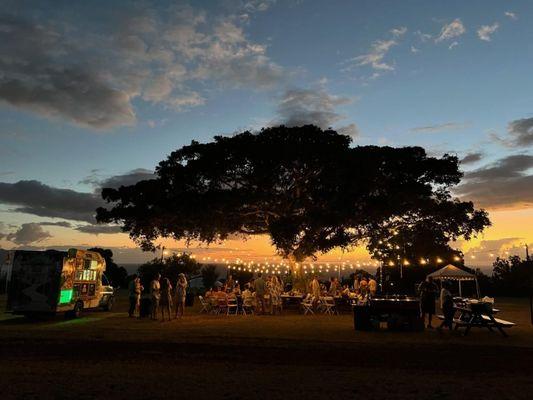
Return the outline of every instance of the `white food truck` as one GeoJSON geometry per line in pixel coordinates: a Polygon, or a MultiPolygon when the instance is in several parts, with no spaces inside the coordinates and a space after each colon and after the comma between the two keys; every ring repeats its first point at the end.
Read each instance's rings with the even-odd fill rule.
{"type": "Polygon", "coordinates": [[[106,267],[104,258],[96,252],[74,249],[70,249],[66,252],[53,250],[41,251],[28,251],[20,250],[10,251],[4,258],[2,270],[7,282],[7,303],[6,312],[25,315],[29,318],[62,313],[69,317],[79,317],[84,309],[92,309],[99,308],[110,311],[114,302],[114,288],[110,286],[104,273],[106,267]]]}

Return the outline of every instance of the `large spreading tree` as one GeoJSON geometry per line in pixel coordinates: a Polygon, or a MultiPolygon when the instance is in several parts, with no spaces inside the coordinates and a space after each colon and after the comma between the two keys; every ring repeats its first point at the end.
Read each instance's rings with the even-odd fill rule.
{"type": "Polygon", "coordinates": [[[387,244],[401,237],[404,254],[424,256],[416,253],[431,241],[442,250],[451,250],[448,243],[460,237],[468,239],[490,224],[484,210],[476,210],[471,202],[460,201],[452,196],[451,190],[461,179],[457,156],[448,155],[438,158],[428,156],[422,147],[407,147],[351,146],[351,139],[334,131],[308,125],[290,128],[284,126],[265,128],[258,132],[243,132],[230,137],[217,136],[209,143],[194,142],[171,153],[156,169],[157,178],[139,182],[135,185],[103,189],[102,195],[111,207],[97,209],[97,220],[122,224],[124,230],[147,251],[153,249],[155,241],[161,237],[210,243],[236,235],[268,235],[279,254],[292,262],[304,260],[337,248],[345,249],[364,243],[375,258],[383,260],[394,256],[387,244]]]}

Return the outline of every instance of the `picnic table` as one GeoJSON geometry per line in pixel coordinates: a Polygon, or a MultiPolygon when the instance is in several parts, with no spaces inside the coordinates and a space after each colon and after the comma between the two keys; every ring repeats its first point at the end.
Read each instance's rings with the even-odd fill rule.
{"type": "Polygon", "coordinates": [[[486,328],[490,331],[497,329],[504,337],[508,336],[504,329],[513,327],[515,323],[496,318],[495,316],[499,311],[498,309],[494,309],[491,303],[477,302],[475,303],[464,303],[455,305],[454,309],[459,312],[458,318],[454,318],[455,331],[464,326],[465,329],[463,333],[465,336],[470,332],[471,328],[486,328]]]}
{"type": "Polygon", "coordinates": [[[301,302],[305,296],[306,295],[300,294],[287,294],[285,293],[280,296],[282,300],[283,306],[285,308],[299,308],[301,302]]]}

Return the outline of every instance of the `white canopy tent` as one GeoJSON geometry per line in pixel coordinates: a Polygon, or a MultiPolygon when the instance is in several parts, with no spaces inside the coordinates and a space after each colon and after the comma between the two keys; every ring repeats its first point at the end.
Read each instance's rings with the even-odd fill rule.
{"type": "Polygon", "coordinates": [[[476,286],[476,291],[478,299],[480,297],[479,286],[476,275],[469,272],[463,270],[451,264],[449,264],[444,267],[428,275],[428,277],[431,277],[435,280],[443,281],[446,280],[458,281],[459,287],[459,294],[462,298],[462,281],[474,281],[476,286]]]}

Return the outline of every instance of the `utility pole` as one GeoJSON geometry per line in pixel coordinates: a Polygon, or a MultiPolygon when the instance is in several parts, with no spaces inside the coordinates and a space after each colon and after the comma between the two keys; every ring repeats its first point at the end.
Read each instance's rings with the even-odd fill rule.
{"type": "Polygon", "coordinates": [[[526,256],[526,264],[529,269],[530,275],[530,319],[532,326],[533,324],[533,263],[530,258],[528,245],[526,242],[525,246],[526,256]]]}

